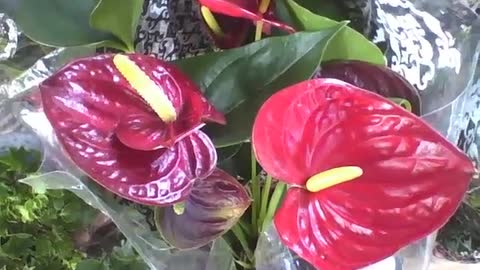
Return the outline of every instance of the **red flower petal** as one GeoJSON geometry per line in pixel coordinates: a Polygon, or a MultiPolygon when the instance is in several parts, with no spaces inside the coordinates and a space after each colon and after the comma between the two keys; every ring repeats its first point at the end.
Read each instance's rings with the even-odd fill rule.
{"type": "Polygon", "coordinates": [[[337,80],[329,79],[318,79],[300,83],[283,90],[272,96],[263,106],[257,116],[252,137],[255,153],[262,167],[270,174],[286,182],[303,186],[311,176],[329,169],[344,166],[358,166],[363,169],[363,175],[357,179],[314,193],[298,188],[289,189],[285,202],[275,215],[275,224],[284,243],[317,268],[327,270],[344,270],[357,269],[388,257],[404,246],[429,234],[446,223],[458,206],[468,187],[473,171],[472,163],[465,155],[417,117],[382,97],[337,80]]]}
{"type": "MultiPolygon", "coordinates": [[[[114,193],[138,203],[152,205],[168,205],[182,200],[188,196],[195,180],[208,176],[215,167],[217,158],[214,146],[208,137],[203,133],[198,131],[178,142],[172,148],[149,151],[143,151],[131,149],[124,145],[111,133],[102,131],[89,124],[76,122],[63,111],[57,110],[48,110],[49,119],[64,116],[63,121],[57,121],[52,123],[60,142],[74,163],[98,183],[114,193]]],[[[48,107],[48,101],[44,102],[44,106],[48,107]]]]}
{"type": "MultiPolygon", "coordinates": [[[[48,98],[52,100],[52,106],[60,107],[71,115],[77,121],[91,124],[99,129],[112,132],[118,127],[119,137],[124,144],[139,150],[150,150],[171,146],[179,139],[198,129],[203,120],[224,123],[225,119],[201,94],[193,82],[171,65],[154,58],[142,55],[129,55],[130,59],[134,62],[156,83],[161,86],[177,113],[177,120],[170,123],[164,123],[153,111],[147,103],[121,74],[113,63],[113,55],[102,55],[75,61],[48,79],[40,86],[43,98],[48,98]],[[155,118],[159,123],[153,124],[155,118]]],[[[53,122],[58,119],[49,119],[53,122]]]]}
{"type": "Polygon", "coordinates": [[[214,14],[215,17],[223,32],[223,36],[219,36],[214,33],[211,29],[207,27],[209,29],[210,35],[213,39],[217,47],[221,49],[229,49],[239,47],[245,43],[249,33],[252,24],[251,21],[244,19],[231,17],[220,14],[214,14]]]}
{"type": "Polygon", "coordinates": [[[272,25],[276,27],[291,33],[296,31],[290,26],[286,24],[276,21],[268,19],[263,16],[258,14],[258,2],[250,0],[229,0],[198,0],[201,5],[206,7],[215,13],[226,15],[232,17],[239,18],[243,18],[254,22],[261,21],[268,25],[272,25]],[[256,4],[255,6],[252,4],[256,4]]]}
{"type": "Polygon", "coordinates": [[[177,112],[176,121],[166,123],[159,117],[123,77],[112,62],[113,55],[103,55],[76,61],[66,67],[40,85],[44,110],[64,148],[76,165],[106,188],[124,197],[140,203],[156,205],[170,204],[183,199],[188,195],[194,180],[208,176],[216,165],[216,153],[213,144],[206,135],[197,130],[203,125],[202,120],[224,122],[223,116],[210,105],[190,80],[169,65],[150,57],[134,55],[130,57],[151,79],[162,87],[177,112]]]}

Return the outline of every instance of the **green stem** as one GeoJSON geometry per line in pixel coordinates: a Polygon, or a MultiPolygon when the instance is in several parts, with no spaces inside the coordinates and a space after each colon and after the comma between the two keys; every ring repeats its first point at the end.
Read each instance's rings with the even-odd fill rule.
{"type": "Polygon", "coordinates": [[[243,231],[239,225],[237,224],[233,226],[231,230],[240,243],[250,261],[252,261],[254,257],[254,255],[248,244],[247,238],[246,237],[243,231]]]}
{"type": "Polygon", "coordinates": [[[237,223],[246,234],[247,239],[252,237],[252,231],[249,225],[246,224],[244,220],[240,219],[237,223]]]}
{"type": "MultiPolygon", "coordinates": [[[[258,222],[259,225],[262,225],[265,219],[266,214],[267,210],[267,206],[269,202],[270,191],[272,183],[272,177],[271,175],[267,175],[261,198],[261,204],[258,222]]],[[[258,227],[258,231],[261,232],[262,227],[258,227]]]]}
{"type": "Polygon", "coordinates": [[[265,230],[273,218],[274,215],[279,205],[280,205],[283,194],[286,189],[287,185],[283,183],[279,182],[278,182],[270,199],[270,201],[267,212],[263,221],[261,231],[265,231],[265,230]]]}
{"type": "Polygon", "coordinates": [[[252,204],[252,211],[251,222],[253,230],[254,231],[258,230],[257,229],[258,208],[258,204],[260,199],[260,194],[259,177],[258,179],[257,175],[256,164],[257,166],[255,155],[252,147],[251,154],[251,184],[253,201],[252,204]]]}
{"type": "MultiPolygon", "coordinates": [[[[257,21],[256,25],[255,36],[255,41],[259,41],[260,40],[262,36],[263,26],[263,21],[257,21]]],[[[261,0],[259,8],[259,13],[263,15],[267,10],[270,5],[271,0],[261,0]]]]}
{"type": "Polygon", "coordinates": [[[235,264],[236,263],[245,269],[253,269],[254,267],[250,264],[246,262],[239,260],[235,260],[235,264]]]}
{"type": "Polygon", "coordinates": [[[413,108],[412,105],[409,100],[401,98],[390,98],[388,99],[402,107],[406,110],[410,112],[412,112],[413,108]]]}

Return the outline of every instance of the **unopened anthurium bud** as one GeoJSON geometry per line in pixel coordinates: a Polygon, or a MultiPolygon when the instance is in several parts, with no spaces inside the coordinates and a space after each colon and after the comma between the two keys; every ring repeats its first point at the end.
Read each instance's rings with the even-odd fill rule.
{"type": "Polygon", "coordinates": [[[250,205],[250,198],[245,188],[235,178],[224,171],[217,168],[213,173],[206,178],[195,182],[194,186],[190,195],[180,206],[175,205],[171,207],[163,208],[157,208],[155,214],[155,222],[158,229],[164,239],[173,246],[180,249],[189,249],[203,246],[222,235],[235,225],[239,219],[250,205]],[[180,215],[178,211],[180,207],[182,211],[180,215]]]}

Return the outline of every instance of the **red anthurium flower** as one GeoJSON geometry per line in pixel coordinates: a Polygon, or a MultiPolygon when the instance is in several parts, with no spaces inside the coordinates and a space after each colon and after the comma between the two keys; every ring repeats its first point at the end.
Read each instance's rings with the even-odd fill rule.
{"type": "Polygon", "coordinates": [[[320,270],[349,270],[358,269],[386,258],[413,241],[423,238],[446,223],[458,207],[473,175],[473,164],[467,157],[419,118],[379,95],[369,92],[335,79],[317,79],[303,82],[285,89],[272,96],[261,108],[254,124],[252,141],[257,159],[265,170],[274,177],[291,185],[281,208],[277,211],[274,222],[284,244],[320,270]]]}
{"type": "Polygon", "coordinates": [[[275,21],[272,10],[273,3],[269,1],[249,0],[198,0],[201,6],[202,15],[210,30],[218,46],[225,49],[239,46],[245,41],[250,27],[252,23],[262,22],[264,31],[268,33],[271,26],[277,27],[287,32],[292,33],[296,31],[290,26],[281,22],[275,21]]]}
{"type": "Polygon", "coordinates": [[[174,67],[157,59],[142,55],[114,55],[108,54],[83,59],[73,62],[42,83],[40,87],[44,111],[52,125],[60,142],[73,161],[84,171],[100,184],[121,196],[140,203],[156,205],[171,204],[184,198],[189,193],[195,179],[208,176],[215,168],[216,160],[216,151],[210,139],[199,130],[205,120],[224,124],[225,118],[202,96],[195,84],[174,67]]]}

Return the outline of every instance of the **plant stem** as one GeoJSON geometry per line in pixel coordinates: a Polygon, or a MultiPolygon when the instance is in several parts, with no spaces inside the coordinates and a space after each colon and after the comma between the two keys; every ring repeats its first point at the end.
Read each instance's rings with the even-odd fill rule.
{"type": "Polygon", "coordinates": [[[261,228],[259,225],[258,229],[257,229],[260,233],[263,226],[263,222],[264,222],[267,210],[267,206],[269,202],[270,192],[271,187],[272,183],[272,177],[271,175],[267,175],[265,184],[262,191],[261,204],[258,222],[258,224],[262,226],[261,228]]]}
{"type": "Polygon", "coordinates": [[[247,239],[243,231],[239,225],[237,224],[233,226],[231,230],[235,236],[239,241],[246,254],[250,261],[252,261],[254,257],[254,255],[252,251],[249,246],[247,239]]]}
{"type": "Polygon", "coordinates": [[[263,28],[263,23],[262,21],[258,21],[256,24],[255,37],[255,41],[257,41],[261,40],[263,28]]]}
{"type": "Polygon", "coordinates": [[[252,204],[252,211],[251,222],[253,230],[251,231],[256,231],[257,229],[258,208],[258,204],[260,199],[260,191],[259,180],[257,176],[256,164],[257,166],[255,155],[252,146],[251,155],[251,184],[253,201],[252,204]]]}
{"type": "Polygon", "coordinates": [[[246,262],[239,260],[235,260],[236,263],[245,269],[253,269],[254,267],[250,264],[246,262]]]}
{"type": "MultiPolygon", "coordinates": [[[[255,37],[255,41],[257,41],[261,39],[263,28],[263,22],[261,21],[257,21],[256,26],[255,37]]],[[[261,13],[263,15],[268,9],[268,8],[270,5],[271,0],[261,0],[259,8],[259,13],[261,13]]]]}
{"type": "Polygon", "coordinates": [[[237,223],[246,234],[247,239],[248,238],[252,237],[252,231],[249,225],[246,224],[244,220],[240,219],[237,223]]]}
{"type": "Polygon", "coordinates": [[[271,220],[272,220],[275,213],[279,205],[280,205],[283,194],[286,189],[287,185],[283,183],[279,182],[278,182],[270,199],[268,209],[262,224],[261,231],[264,231],[271,220]]]}

